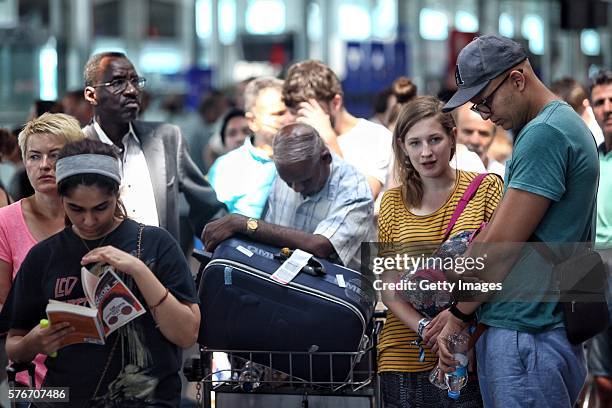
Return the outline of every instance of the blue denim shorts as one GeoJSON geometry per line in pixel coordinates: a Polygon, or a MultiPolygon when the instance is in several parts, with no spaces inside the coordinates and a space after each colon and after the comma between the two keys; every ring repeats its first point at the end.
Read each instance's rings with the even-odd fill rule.
{"type": "Polygon", "coordinates": [[[514,408],[537,407],[572,408],[577,399],[586,378],[586,364],[582,346],[569,344],[564,327],[536,334],[492,327],[487,329],[479,339],[476,345],[479,383],[485,407],[514,408]]]}

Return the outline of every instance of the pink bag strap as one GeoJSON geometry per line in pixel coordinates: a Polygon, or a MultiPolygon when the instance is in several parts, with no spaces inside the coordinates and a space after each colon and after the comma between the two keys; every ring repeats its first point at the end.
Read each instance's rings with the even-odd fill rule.
{"type": "Polygon", "coordinates": [[[447,227],[443,240],[443,242],[447,240],[454,226],[464,210],[477,191],[480,185],[488,173],[483,173],[477,175],[471,182],[468,187],[459,201],[455,210],[447,227]]]}

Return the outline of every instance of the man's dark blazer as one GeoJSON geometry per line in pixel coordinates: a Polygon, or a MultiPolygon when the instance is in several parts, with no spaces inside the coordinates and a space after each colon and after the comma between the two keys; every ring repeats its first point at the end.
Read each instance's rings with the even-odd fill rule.
{"type": "MultiPolygon", "coordinates": [[[[146,160],[153,188],[160,226],[168,231],[180,243],[179,224],[179,192],[183,192],[190,206],[189,218],[198,236],[200,236],[205,224],[212,219],[226,214],[226,207],[216,199],[216,194],[192,160],[187,151],[184,140],[178,127],[167,123],[156,122],[134,121],[132,127],[141,144],[146,160]]],[[[86,137],[91,139],[100,140],[92,122],[83,128],[86,137]]]]}

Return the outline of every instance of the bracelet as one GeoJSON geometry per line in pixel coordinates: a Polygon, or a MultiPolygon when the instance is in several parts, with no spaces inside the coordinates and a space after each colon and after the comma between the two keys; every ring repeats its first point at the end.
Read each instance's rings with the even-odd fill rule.
{"type": "Polygon", "coordinates": [[[161,305],[167,298],[169,294],[169,290],[167,287],[165,293],[163,296],[160,301],[156,304],[152,306],[149,305],[149,308],[152,313],[154,312],[154,308],[155,309],[161,305]]]}
{"type": "Polygon", "coordinates": [[[431,320],[426,318],[423,318],[419,320],[418,325],[417,333],[420,338],[422,339],[423,337],[423,333],[425,329],[431,322],[431,320]]]}
{"type": "Polygon", "coordinates": [[[475,319],[475,313],[467,314],[464,313],[460,311],[457,307],[457,302],[453,302],[449,308],[449,312],[458,319],[465,323],[469,323],[475,319]]]}

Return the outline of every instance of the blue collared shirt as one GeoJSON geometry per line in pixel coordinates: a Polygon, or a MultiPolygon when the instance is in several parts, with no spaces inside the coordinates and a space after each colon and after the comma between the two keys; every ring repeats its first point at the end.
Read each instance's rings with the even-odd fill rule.
{"type": "Polygon", "coordinates": [[[218,158],[211,168],[208,174],[208,180],[217,195],[217,199],[225,204],[231,213],[236,213],[255,218],[260,218],[269,195],[270,189],[276,176],[276,169],[272,159],[252,145],[250,138],[247,138],[242,146],[218,158]]]}
{"type": "Polygon", "coordinates": [[[371,191],[364,176],[354,167],[333,153],[333,158],[329,177],[323,189],[314,195],[304,198],[292,189],[278,176],[270,194],[268,211],[265,217],[266,222],[303,231],[307,233],[322,235],[330,241],[343,264],[351,269],[360,269],[360,243],[373,239],[375,233],[373,213],[373,200],[371,191]]]}

